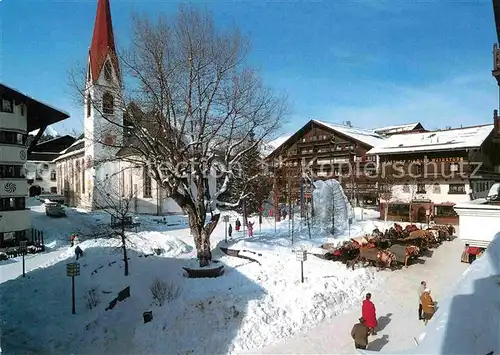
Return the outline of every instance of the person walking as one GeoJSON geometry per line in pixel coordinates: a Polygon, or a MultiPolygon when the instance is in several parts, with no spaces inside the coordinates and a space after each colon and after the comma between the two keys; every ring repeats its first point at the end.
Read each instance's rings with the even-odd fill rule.
{"type": "Polygon", "coordinates": [[[238,217],[235,223],[235,229],[238,233],[240,231],[241,223],[239,219],[238,217]]]}
{"type": "Polygon", "coordinates": [[[423,312],[423,321],[426,326],[428,322],[432,317],[435,311],[435,304],[430,294],[431,292],[430,288],[425,288],[425,289],[421,297],[422,308],[423,312]]]}
{"type": "Polygon", "coordinates": [[[228,231],[229,238],[232,239],[232,226],[233,225],[229,224],[228,231]]]}
{"type": "Polygon", "coordinates": [[[422,280],[418,289],[418,298],[419,302],[418,313],[419,320],[423,320],[422,311],[422,305],[421,298],[427,286],[426,282],[422,280]]]}
{"type": "Polygon", "coordinates": [[[368,344],[368,336],[370,331],[366,323],[365,319],[363,317],[359,318],[359,323],[355,324],[352,329],[351,332],[351,337],[353,338],[355,347],[357,349],[366,349],[368,344]]]}
{"type": "Polygon", "coordinates": [[[253,237],[253,226],[255,222],[251,223],[253,222],[248,221],[247,227],[248,229],[248,235],[249,237],[253,237]]]}
{"type": "Polygon", "coordinates": [[[370,334],[374,335],[378,334],[376,332],[376,328],[378,325],[375,306],[371,300],[371,293],[367,293],[365,299],[362,304],[362,316],[365,320],[366,326],[369,328],[370,334]]]}

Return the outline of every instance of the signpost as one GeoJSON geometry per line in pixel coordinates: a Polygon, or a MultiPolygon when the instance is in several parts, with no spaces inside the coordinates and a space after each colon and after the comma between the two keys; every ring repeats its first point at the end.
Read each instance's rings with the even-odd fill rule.
{"type": "Polygon", "coordinates": [[[75,262],[73,263],[68,263],[67,266],[67,276],[70,276],[72,279],[72,314],[76,314],[75,305],[75,276],[81,275],[80,274],[80,264],[75,262]]]}
{"type": "Polygon", "coordinates": [[[19,246],[19,251],[21,252],[22,256],[22,263],[23,277],[25,277],[25,257],[27,250],[27,241],[20,241],[19,246]]]}
{"type": "Polygon", "coordinates": [[[307,251],[305,250],[296,250],[295,252],[297,261],[300,261],[301,265],[301,283],[304,283],[304,261],[308,260],[307,259],[307,251]]]}
{"type": "Polygon", "coordinates": [[[350,218],[348,220],[348,226],[349,240],[350,238],[350,232],[351,226],[353,222],[353,220],[354,219],[350,218]]]}
{"type": "Polygon", "coordinates": [[[227,224],[229,221],[229,217],[230,216],[227,215],[223,216],[223,220],[225,223],[225,243],[227,243],[227,224]]]}

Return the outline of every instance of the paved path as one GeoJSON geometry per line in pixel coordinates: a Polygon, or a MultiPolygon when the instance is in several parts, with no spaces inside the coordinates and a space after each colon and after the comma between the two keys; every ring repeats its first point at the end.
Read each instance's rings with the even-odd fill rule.
{"type": "MultiPolygon", "coordinates": [[[[463,244],[458,238],[451,242],[446,242],[434,251],[432,258],[422,258],[426,262],[421,265],[412,265],[407,269],[395,271],[382,271],[385,279],[382,283],[381,289],[373,290],[372,297],[376,307],[379,320],[379,331],[377,335],[370,338],[369,350],[380,351],[378,350],[391,351],[404,350],[415,346],[414,336],[417,340],[425,328],[423,322],[418,320],[418,299],[417,290],[421,280],[426,280],[431,289],[433,298],[438,302],[451,292],[455,284],[466,269],[468,265],[460,262],[463,244]]],[[[259,350],[249,351],[250,354],[350,354],[355,353],[349,332],[360,316],[361,304],[359,308],[335,317],[328,322],[320,325],[310,331],[259,350]]]]}

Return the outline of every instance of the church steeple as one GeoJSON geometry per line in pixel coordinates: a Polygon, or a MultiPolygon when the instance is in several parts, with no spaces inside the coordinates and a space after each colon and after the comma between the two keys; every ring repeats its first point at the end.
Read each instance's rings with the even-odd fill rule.
{"type": "Polygon", "coordinates": [[[114,68],[117,78],[119,78],[119,68],[116,51],[111,15],[110,4],[109,0],[98,0],[96,17],[95,22],[91,46],[89,52],[89,71],[92,77],[91,79],[93,83],[96,83],[100,75],[106,61],[109,58],[114,68]]]}

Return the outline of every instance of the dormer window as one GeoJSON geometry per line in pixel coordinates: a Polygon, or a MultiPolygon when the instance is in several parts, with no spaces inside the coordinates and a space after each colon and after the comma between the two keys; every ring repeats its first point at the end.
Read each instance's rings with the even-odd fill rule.
{"type": "Polygon", "coordinates": [[[114,112],[114,97],[109,92],[105,92],[107,93],[104,93],[102,101],[103,101],[102,107],[104,115],[105,114],[113,114],[114,112]]]}
{"type": "Polygon", "coordinates": [[[105,65],[104,66],[104,72],[105,80],[109,82],[112,81],[112,67],[110,61],[106,61],[105,65]]]}

